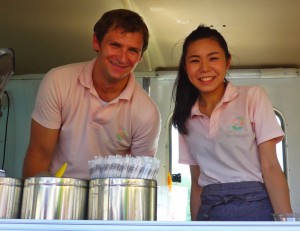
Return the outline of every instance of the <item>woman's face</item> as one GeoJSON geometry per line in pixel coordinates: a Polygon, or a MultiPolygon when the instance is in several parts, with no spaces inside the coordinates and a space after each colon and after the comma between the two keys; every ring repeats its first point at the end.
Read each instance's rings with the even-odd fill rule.
{"type": "Polygon", "coordinates": [[[224,51],[216,40],[209,38],[200,39],[190,43],[187,50],[185,62],[186,66],[186,70],[188,77],[190,81],[202,94],[207,93],[213,92],[220,88],[220,87],[224,87],[224,79],[227,71],[230,65],[230,60],[231,59],[227,60],[224,51]]]}

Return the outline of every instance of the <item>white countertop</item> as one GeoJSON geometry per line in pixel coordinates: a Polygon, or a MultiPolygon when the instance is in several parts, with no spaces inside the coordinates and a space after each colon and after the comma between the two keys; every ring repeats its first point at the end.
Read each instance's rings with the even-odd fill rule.
{"type": "Polygon", "coordinates": [[[79,231],[88,230],[108,230],[113,231],[128,230],[133,231],[140,230],[163,231],[161,230],[183,231],[223,231],[271,231],[300,231],[300,222],[181,222],[173,221],[169,222],[155,221],[116,221],[72,220],[42,220],[8,219],[0,219],[0,230],[26,230],[30,231],[39,230],[75,230],[79,231]]]}

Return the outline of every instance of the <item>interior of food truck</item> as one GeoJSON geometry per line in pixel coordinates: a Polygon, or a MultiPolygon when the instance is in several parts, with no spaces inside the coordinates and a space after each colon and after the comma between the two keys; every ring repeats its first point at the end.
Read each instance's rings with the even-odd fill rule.
{"type": "MultiPolygon", "coordinates": [[[[0,174],[12,179],[3,183],[19,187],[22,177],[23,162],[29,142],[30,135],[31,115],[40,83],[46,73],[54,67],[93,59],[96,55],[92,45],[93,27],[98,18],[109,10],[122,8],[134,11],[142,16],[149,29],[150,34],[148,49],[144,52],[142,61],[137,65],[134,74],[137,81],[156,103],[161,114],[162,122],[156,157],[160,164],[155,186],[157,195],[155,222],[145,221],[141,222],[131,221],[90,221],[85,218],[78,221],[34,218],[28,219],[12,218],[0,219],[0,230],[20,229],[24,224],[24,229],[33,230],[46,229],[46,224],[50,230],[94,230],[98,229],[113,230],[164,230],[169,229],[178,230],[184,228],[191,230],[297,230],[300,226],[297,222],[237,222],[203,223],[191,222],[190,205],[190,193],[191,181],[189,165],[178,163],[179,154],[178,131],[172,126],[171,119],[174,106],[172,92],[178,69],[184,38],[199,25],[203,24],[219,31],[226,38],[232,57],[231,66],[225,78],[237,85],[259,85],[264,87],[270,98],[277,120],[285,134],[284,139],[276,145],[276,149],[278,160],[287,180],[294,214],[300,213],[299,180],[300,173],[299,138],[300,127],[299,123],[300,109],[298,101],[298,95],[300,83],[300,32],[299,28],[300,14],[300,0],[229,0],[91,0],[87,1],[77,0],[0,0],[0,102],[0,174]],[[10,67],[4,70],[4,65],[10,67]]],[[[43,185],[56,184],[56,181],[42,180],[38,182],[43,185]]],[[[92,184],[122,184],[118,182],[97,182],[92,184]]],[[[35,180],[28,181],[28,187],[38,184],[35,180]]],[[[26,193],[32,193],[38,188],[32,188],[26,193]]],[[[62,184],[80,184],[67,181],[62,184]]],[[[152,189],[152,183],[145,186],[152,189]]],[[[0,210],[6,210],[2,207],[0,201],[0,210]]],[[[35,205],[32,200],[30,206],[35,205]]]]}

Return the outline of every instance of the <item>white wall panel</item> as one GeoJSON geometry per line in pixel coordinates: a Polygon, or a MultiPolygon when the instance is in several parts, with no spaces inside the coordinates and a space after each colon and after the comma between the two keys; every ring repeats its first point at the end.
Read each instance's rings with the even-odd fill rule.
{"type": "MultiPolygon", "coordinates": [[[[41,79],[44,75],[28,75],[24,76],[15,76],[9,80],[6,88],[9,98],[10,107],[8,121],[7,130],[5,160],[4,168],[7,172],[7,176],[17,178],[21,178],[22,172],[23,159],[25,155],[29,140],[30,128],[31,114],[34,104],[37,90],[41,79]]],[[[6,122],[6,117],[8,110],[8,102],[5,95],[3,97],[3,114],[0,120],[0,156],[1,164],[3,159],[6,122]]]]}
{"type": "MultiPolygon", "coordinates": [[[[286,122],[286,134],[287,140],[286,144],[287,154],[288,179],[294,212],[300,212],[300,197],[298,196],[300,189],[299,179],[300,175],[300,148],[299,135],[300,125],[299,121],[300,115],[299,91],[300,83],[300,78],[274,79],[244,78],[246,79],[235,79],[231,80],[237,85],[258,84],[264,86],[270,97],[273,106],[283,114],[286,122]]],[[[41,79],[43,75],[26,75],[26,79],[24,76],[14,76],[9,82],[6,89],[10,98],[10,114],[8,124],[8,134],[6,148],[6,159],[4,169],[7,170],[7,175],[11,177],[20,178],[21,176],[23,160],[29,140],[31,114],[35,100],[36,93],[41,79]]],[[[162,117],[162,125],[157,156],[161,161],[161,166],[159,174],[158,185],[165,185],[167,182],[167,175],[169,167],[169,154],[168,119],[171,114],[173,107],[171,96],[175,76],[175,72],[172,79],[169,73],[167,78],[151,78],[151,96],[157,104],[160,110],[162,117]]],[[[0,119],[0,164],[2,163],[7,104],[4,99],[3,115],[0,119]]],[[[137,81],[142,84],[140,77],[137,81]]]]}

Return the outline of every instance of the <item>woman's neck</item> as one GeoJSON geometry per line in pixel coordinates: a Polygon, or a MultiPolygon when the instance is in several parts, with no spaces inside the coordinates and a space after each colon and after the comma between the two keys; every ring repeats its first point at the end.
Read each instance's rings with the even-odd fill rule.
{"type": "Polygon", "coordinates": [[[199,100],[199,108],[200,112],[210,117],[213,111],[217,105],[221,100],[225,92],[226,86],[228,84],[224,83],[225,84],[214,91],[215,92],[200,93],[199,100]]]}

